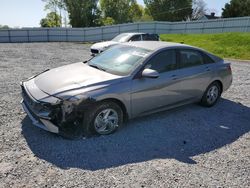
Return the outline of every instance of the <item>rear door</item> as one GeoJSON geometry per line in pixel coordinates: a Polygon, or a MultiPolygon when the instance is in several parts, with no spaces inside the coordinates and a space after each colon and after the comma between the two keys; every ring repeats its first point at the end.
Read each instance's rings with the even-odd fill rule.
{"type": "Polygon", "coordinates": [[[179,48],[178,53],[179,75],[179,79],[180,79],[182,84],[181,84],[183,99],[190,100],[194,99],[195,100],[201,98],[201,97],[209,84],[209,83],[213,76],[212,66],[209,64],[214,62],[208,62],[207,56],[202,52],[198,50],[192,49],[180,49],[179,48]]]}

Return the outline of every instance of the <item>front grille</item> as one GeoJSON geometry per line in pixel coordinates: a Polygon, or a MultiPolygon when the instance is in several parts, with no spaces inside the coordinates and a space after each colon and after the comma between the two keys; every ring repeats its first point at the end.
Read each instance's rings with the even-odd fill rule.
{"type": "Polygon", "coordinates": [[[24,102],[26,105],[33,113],[38,114],[40,112],[44,111],[48,111],[48,109],[43,105],[41,103],[34,100],[28,95],[26,90],[25,90],[23,86],[22,87],[22,94],[24,102]]]}
{"type": "Polygon", "coordinates": [[[91,49],[91,53],[96,54],[100,53],[99,52],[99,51],[95,49],[91,49]]]}
{"type": "Polygon", "coordinates": [[[42,125],[43,125],[41,121],[40,120],[40,119],[29,107],[25,101],[24,102],[25,106],[29,113],[32,117],[33,118],[37,121],[42,125]]]}

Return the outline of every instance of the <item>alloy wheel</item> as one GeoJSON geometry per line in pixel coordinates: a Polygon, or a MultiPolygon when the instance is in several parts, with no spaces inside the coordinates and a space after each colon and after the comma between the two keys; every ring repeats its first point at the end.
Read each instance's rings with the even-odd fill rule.
{"type": "Polygon", "coordinates": [[[101,111],[95,118],[94,123],[94,127],[97,133],[102,134],[100,135],[108,134],[114,131],[118,126],[119,119],[118,114],[114,109],[109,108],[101,111]]]}

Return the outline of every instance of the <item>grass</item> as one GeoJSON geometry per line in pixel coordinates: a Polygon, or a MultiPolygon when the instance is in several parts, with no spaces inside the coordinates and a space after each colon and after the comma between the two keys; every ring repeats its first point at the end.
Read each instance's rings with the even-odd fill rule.
{"type": "Polygon", "coordinates": [[[175,42],[181,43],[182,41],[185,45],[186,44],[199,47],[204,49],[223,58],[230,58],[235,59],[250,60],[250,33],[223,33],[221,34],[162,34],[160,37],[162,41],[175,42]]]}

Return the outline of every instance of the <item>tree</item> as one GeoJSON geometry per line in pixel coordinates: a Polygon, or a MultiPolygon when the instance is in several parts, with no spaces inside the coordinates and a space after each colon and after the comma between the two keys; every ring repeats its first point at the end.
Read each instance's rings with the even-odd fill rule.
{"type": "Polygon", "coordinates": [[[65,0],[66,7],[69,14],[70,23],[72,26],[73,27],[89,27],[98,25],[98,20],[100,16],[100,12],[97,7],[98,0],[65,0]]]}
{"type": "Polygon", "coordinates": [[[125,23],[133,21],[133,19],[137,19],[138,17],[142,16],[142,13],[140,8],[136,1],[137,0],[100,0],[100,6],[102,13],[103,17],[110,17],[114,19],[116,24],[125,23]]]}
{"type": "Polygon", "coordinates": [[[134,22],[136,21],[140,21],[143,15],[144,8],[136,3],[137,2],[133,2],[130,7],[129,10],[129,19],[134,22]]]}
{"type": "Polygon", "coordinates": [[[61,20],[60,16],[56,13],[55,12],[51,12],[47,14],[46,18],[41,19],[40,23],[41,27],[60,27],[61,25],[61,21],[59,20],[61,20]]]}
{"type": "Polygon", "coordinates": [[[207,11],[206,4],[204,1],[205,0],[193,0],[193,3],[192,8],[193,6],[192,19],[195,20],[196,20],[200,18],[204,15],[205,15],[207,11]]]}
{"type": "Polygon", "coordinates": [[[135,9],[140,9],[136,12],[138,13],[134,13],[137,11],[133,10],[134,8],[130,10],[133,14],[132,15],[132,21],[135,22],[153,21],[153,19],[151,15],[150,15],[148,10],[147,9],[140,5],[137,5],[139,6],[135,9]]]}
{"type": "Polygon", "coordinates": [[[0,29],[8,29],[11,28],[7,25],[0,25],[0,29]]]}
{"type": "Polygon", "coordinates": [[[151,16],[149,11],[148,8],[144,7],[146,8],[143,7],[142,17],[141,17],[140,21],[153,21],[154,20],[152,16],[151,16]]]}
{"type": "Polygon", "coordinates": [[[101,25],[106,25],[104,26],[110,25],[114,25],[115,24],[115,20],[114,19],[110,17],[105,17],[107,18],[103,18],[102,21],[101,25]]]}
{"type": "Polygon", "coordinates": [[[222,17],[226,18],[231,17],[239,17],[250,16],[250,0],[231,0],[230,3],[226,3],[224,8],[222,8],[223,12],[222,13],[222,17]]]}
{"type": "MultiPolygon", "coordinates": [[[[59,22],[61,24],[62,22],[62,10],[66,10],[66,8],[64,0],[41,0],[46,3],[45,8],[45,10],[48,10],[55,13],[56,16],[58,14],[58,10],[59,12],[60,20],[55,19],[56,23],[57,26],[59,22]]],[[[61,25],[59,26],[61,27],[61,25]]]]}
{"type": "Polygon", "coordinates": [[[145,5],[153,19],[159,21],[180,21],[184,20],[188,17],[191,17],[192,13],[192,0],[144,0],[145,5]]]}

